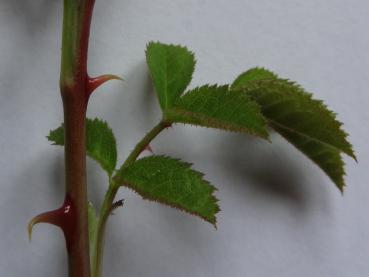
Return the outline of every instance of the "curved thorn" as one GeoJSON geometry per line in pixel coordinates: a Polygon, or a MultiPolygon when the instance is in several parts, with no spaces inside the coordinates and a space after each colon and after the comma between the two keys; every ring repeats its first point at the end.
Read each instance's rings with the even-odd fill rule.
{"type": "Polygon", "coordinates": [[[43,223],[47,223],[61,227],[60,224],[60,214],[59,210],[61,209],[56,209],[58,210],[55,210],[43,213],[38,215],[31,220],[28,225],[28,229],[29,241],[31,241],[33,228],[36,224],[43,223]]]}
{"type": "Polygon", "coordinates": [[[115,75],[107,74],[106,75],[102,75],[94,78],[88,78],[88,91],[89,95],[91,95],[93,91],[106,82],[110,80],[119,80],[123,81],[124,80],[120,77],[115,75]]]}
{"type": "Polygon", "coordinates": [[[32,236],[33,226],[38,223],[36,219],[36,217],[32,219],[28,224],[27,231],[28,229],[28,234],[29,242],[31,242],[32,238],[32,236]]]}
{"type": "Polygon", "coordinates": [[[30,221],[28,225],[28,233],[29,239],[31,242],[33,228],[36,224],[43,223],[48,223],[56,226],[61,228],[62,229],[64,233],[70,229],[71,228],[69,220],[73,220],[73,211],[72,207],[71,202],[68,196],[67,196],[62,206],[58,209],[39,214],[30,221]]]}

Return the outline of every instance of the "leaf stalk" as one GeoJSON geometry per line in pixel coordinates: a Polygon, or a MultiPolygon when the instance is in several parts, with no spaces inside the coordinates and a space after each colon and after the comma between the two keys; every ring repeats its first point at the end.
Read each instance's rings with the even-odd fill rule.
{"type": "MultiPolygon", "coordinates": [[[[92,249],[92,277],[101,277],[102,271],[102,261],[104,250],[104,241],[106,225],[108,218],[111,213],[113,208],[115,207],[113,202],[116,196],[118,190],[120,186],[115,182],[114,177],[109,179],[109,187],[100,210],[100,214],[97,226],[95,241],[95,249],[92,249]]],[[[133,150],[127,158],[123,164],[121,168],[123,168],[129,165],[135,161],[139,156],[147,147],[153,139],[154,139],[165,129],[171,125],[171,124],[164,121],[161,121],[146,134],[137,144],[133,150]]]]}

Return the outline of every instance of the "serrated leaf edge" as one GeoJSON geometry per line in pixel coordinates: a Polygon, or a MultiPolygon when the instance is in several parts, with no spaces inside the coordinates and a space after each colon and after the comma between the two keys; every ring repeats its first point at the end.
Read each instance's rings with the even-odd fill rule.
{"type": "MultiPolygon", "coordinates": [[[[168,108],[163,111],[163,117],[165,121],[175,124],[180,123],[187,125],[197,126],[205,128],[209,128],[216,129],[223,131],[237,132],[241,132],[256,136],[264,139],[270,142],[269,135],[266,128],[264,133],[262,129],[259,133],[250,129],[234,124],[229,124],[222,121],[223,120],[212,119],[199,113],[188,111],[176,105],[176,102],[172,107],[168,108]],[[171,120],[168,114],[174,111],[179,113],[183,115],[194,115],[198,118],[202,120],[210,122],[209,126],[205,126],[200,124],[190,123],[183,121],[177,121],[171,120]],[[227,128],[226,125],[233,126],[233,128],[227,128]],[[217,127],[216,125],[220,126],[222,127],[217,127]]],[[[206,85],[198,86],[185,92],[181,97],[183,97],[190,93],[203,88],[212,89],[212,88],[217,89],[227,86],[228,92],[236,91],[239,92],[243,91],[235,90],[231,89],[230,85],[226,84],[221,85],[217,84],[204,84],[206,85]]],[[[249,104],[254,106],[259,110],[254,112],[259,116],[262,121],[263,126],[267,127],[268,120],[264,116],[261,111],[261,106],[255,101],[245,94],[244,96],[249,100],[249,104]]],[[[179,97],[178,101],[181,99],[179,97]]]]}
{"type": "Polygon", "coordinates": [[[326,110],[327,115],[329,115],[334,121],[346,142],[349,147],[350,151],[345,151],[333,145],[324,142],[318,139],[308,136],[297,131],[289,128],[276,122],[273,120],[266,118],[271,124],[271,125],[275,124],[288,130],[328,146],[337,150],[342,153],[344,153],[353,158],[357,162],[356,156],[354,152],[352,144],[347,140],[349,134],[345,130],[341,128],[344,124],[335,118],[336,113],[329,109],[327,105],[322,100],[314,99],[312,93],[306,91],[297,83],[288,79],[282,79],[266,79],[251,81],[246,84],[237,90],[241,89],[246,92],[248,92],[257,89],[262,89],[260,84],[267,82],[273,83],[274,82],[283,87],[291,86],[298,91],[315,105],[319,106],[326,110]]]}
{"type": "MultiPolygon", "coordinates": [[[[221,210],[218,204],[219,200],[212,194],[219,190],[208,181],[203,178],[204,174],[192,168],[192,163],[185,162],[179,159],[174,158],[166,155],[159,155],[156,157],[160,157],[170,159],[179,163],[186,167],[185,170],[190,170],[200,178],[205,183],[211,188],[211,197],[215,204],[214,218],[210,220],[203,216],[195,212],[189,211],[185,209],[161,199],[159,200],[148,195],[143,191],[139,189],[130,183],[126,181],[120,176],[114,176],[113,179],[119,186],[123,186],[130,189],[139,195],[144,199],[161,204],[163,204],[189,214],[191,214],[200,218],[207,222],[211,223],[217,230],[217,219],[215,215],[221,210]]],[[[124,177],[124,171],[122,174],[124,177]]]]}
{"type": "MultiPolygon", "coordinates": [[[[179,44],[175,44],[171,43],[169,44],[163,43],[159,41],[150,41],[146,44],[145,53],[146,60],[147,62],[149,47],[152,45],[160,45],[170,47],[179,48],[186,51],[192,58],[193,62],[194,62],[192,70],[190,73],[190,78],[187,85],[183,90],[179,96],[183,95],[193,78],[193,74],[195,70],[197,62],[196,58],[195,57],[195,53],[187,48],[186,46],[179,44]]],[[[165,107],[161,107],[166,110],[168,107],[168,94],[166,90],[165,97],[165,107]]],[[[154,79],[152,75],[151,70],[149,70],[150,77],[153,82],[154,79]]]]}

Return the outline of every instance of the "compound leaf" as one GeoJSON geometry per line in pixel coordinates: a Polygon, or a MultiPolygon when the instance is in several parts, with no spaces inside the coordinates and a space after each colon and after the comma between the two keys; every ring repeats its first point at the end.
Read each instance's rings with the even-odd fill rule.
{"type": "Polygon", "coordinates": [[[146,54],[146,58],[147,62],[153,82],[161,107],[163,110],[173,105],[176,100],[184,91],[190,82],[191,81],[195,66],[195,61],[194,54],[185,47],[177,45],[170,45],[157,42],[151,42],[147,45],[146,54]]]}
{"type": "Polygon", "coordinates": [[[119,170],[114,178],[115,182],[132,189],[146,199],[159,202],[198,216],[215,225],[216,223],[216,214],[219,210],[217,200],[213,194],[216,189],[203,179],[203,174],[192,169],[190,164],[165,156],[150,156],[138,160],[126,167],[119,170]]]}
{"type": "Polygon", "coordinates": [[[230,91],[228,85],[222,86],[211,85],[201,86],[190,91],[176,101],[172,107],[164,111],[164,119],[173,123],[184,123],[227,130],[237,132],[244,132],[254,134],[266,138],[268,135],[266,128],[266,122],[261,113],[259,105],[255,102],[243,91],[230,91]]]}
{"type": "MultiPolygon", "coordinates": [[[[117,156],[116,141],[113,133],[111,129],[105,121],[100,120],[96,118],[97,119],[86,119],[86,152],[88,156],[98,162],[105,171],[111,176],[116,166],[117,160],[117,156]]],[[[54,130],[50,131],[49,136],[47,137],[49,141],[52,141],[54,145],[64,146],[64,123],[60,127],[54,130]]]]}

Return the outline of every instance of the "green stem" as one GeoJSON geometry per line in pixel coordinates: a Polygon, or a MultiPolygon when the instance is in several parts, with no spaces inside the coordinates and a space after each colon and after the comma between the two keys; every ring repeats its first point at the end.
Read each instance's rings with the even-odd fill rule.
{"type": "Polygon", "coordinates": [[[116,194],[119,188],[114,185],[113,181],[111,181],[107,192],[106,192],[104,200],[100,211],[100,215],[98,221],[96,229],[94,248],[91,253],[92,259],[91,264],[92,262],[92,277],[102,277],[102,265],[104,250],[105,228],[107,220],[112,210],[112,205],[116,194]]]}
{"type": "Polygon", "coordinates": [[[158,134],[166,128],[170,126],[171,126],[171,124],[164,121],[162,121],[154,127],[153,126],[152,130],[147,133],[137,144],[133,150],[123,164],[120,169],[120,170],[126,167],[135,161],[138,157],[145,149],[158,134]]]}
{"type": "MultiPolygon", "coordinates": [[[[95,237],[95,249],[92,250],[92,277],[101,277],[102,269],[102,260],[104,248],[104,239],[106,224],[108,218],[112,211],[113,207],[113,203],[116,195],[119,188],[118,184],[114,182],[114,178],[110,178],[110,184],[105,196],[100,212],[99,220],[97,225],[97,229],[95,237]]],[[[138,157],[158,134],[170,125],[162,120],[159,124],[158,124],[139,141],[133,150],[123,164],[121,169],[126,167],[135,161],[138,157]]]]}
{"type": "Polygon", "coordinates": [[[79,83],[82,79],[87,77],[87,58],[90,27],[95,0],[64,0],[63,24],[62,39],[62,50],[61,67],[60,82],[62,86],[66,85],[71,87],[77,83],[79,83]]]}

